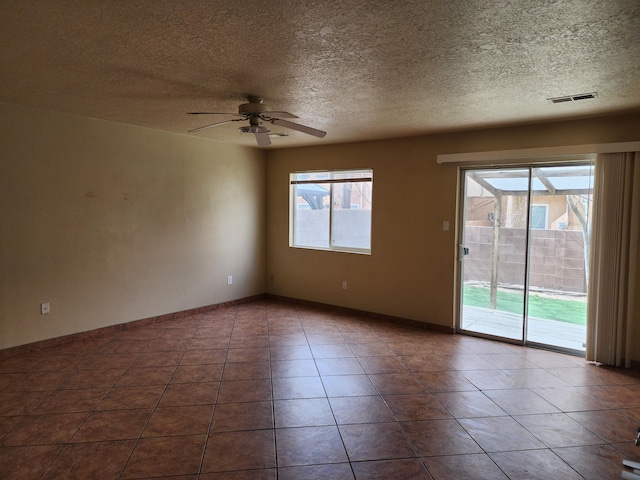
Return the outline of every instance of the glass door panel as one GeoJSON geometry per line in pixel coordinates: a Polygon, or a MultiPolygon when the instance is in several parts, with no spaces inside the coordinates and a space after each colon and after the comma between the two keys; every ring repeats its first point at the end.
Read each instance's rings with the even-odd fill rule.
{"type": "Polygon", "coordinates": [[[464,177],[463,214],[460,251],[461,275],[460,329],[470,332],[501,337],[513,340],[524,341],[525,296],[526,290],[527,240],[529,169],[467,170],[464,177]]]}
{"type": "Polygon", "coordinates": [[[584,352],[586,337],[587,288],[593,177],[593,164],[532,168],[533,185],[542,186],[531,191],[530,253],[527,328],[527,342],[584,352]]]}

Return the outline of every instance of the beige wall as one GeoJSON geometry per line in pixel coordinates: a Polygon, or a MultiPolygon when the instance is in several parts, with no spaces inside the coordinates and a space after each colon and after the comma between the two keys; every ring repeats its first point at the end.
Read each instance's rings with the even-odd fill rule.
{"type": "MultiPolygon", "coordinates": [[[[242,298],[264,292],[392,315],[451,327],[454,315],[455,235],[457,165],[436,165],[436,154],[639,140],[640,115],[447,134],[375,142],[262,151],[219,144],[204,139],[0,104],[0,349],[161,314],[242,298]],[[288,174],[294,170],[374,167],[373,255],[360,255],[288,248],[288,174]],[[43,316],[39,312],[41,302],[50,302],[52,314],[43,316]],[[444,219],[451,223],[451,231],[441,231],[444,219]],[[234,285],[226,286],[227,275],[233,275],[234,285]],[[346,291],[340,287],[343,280],[349,283],[346,291]]],[[[640,342],[634,345],[633,359],[640,360],[640,342]]],[[[640,338],[640,324],[635,325],[635,338],[640,338]]],[[[636,285],[640,299],[640,278],[636,285]]]]}
{"type": "Polygon", "coordinates": [[[261,294],[265,292],[265,154],[256,149],[223,145],[204,139],[124,125],[0,104],[0,325],[0,349],[153,316],[261,294]],[[51,303],[51,314],[39,315],[42,301],[51,303]],[[233,285],[227,286],[227,275],[233,275],[233,285]]]}
{"type": "Polygon", "coordinates": [[[451,315],[454,258],[448,253],[453,244],[454,231],[442,232],[442,220],[449,220],[453,226],[455,211],[456,168],[437,166],[429,157],[431,147],[427,138],[272,151],[268,163],[268,194],[267,289],[269,293],[443,324],[451,315]],[[372,255],[363,255],[288,248],[289,173],[298,170],[357,168],[373,167],[372,255]],[[348,290],[342,290],[342,281],[348,281],[348,290]]]}
{"type": "MultiPolygon", "coordinates": [[[[440,154],[628,141],[638,141],[640,136],[640,115],[624,115],[614,117],[437,135],[376,142],[278,150],[269,152],[268,162],[267,243],[267,291],[274,294],[412,319],[450,327],[454,325],[454,301],[456,236],[453,228],[456,216],[458,164],[437,165],[436,156],[440,154]],[[295,170],[374,167],[372,238],[372,255],[359,255],[288,248],[288,175],[295,170]],[[452,228],[448,232],[442,230],[442,221],[449,221],[452,228]],[[340,284],[345,279],[349,288],[343,291],[340,284]]],[[[637,345],[634,358],[640,359],[640,352],[637,345]]]]}

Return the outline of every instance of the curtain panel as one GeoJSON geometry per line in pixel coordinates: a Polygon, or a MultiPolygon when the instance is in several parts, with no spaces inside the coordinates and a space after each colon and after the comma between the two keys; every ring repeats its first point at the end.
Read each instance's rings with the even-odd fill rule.
{"type": "Polygon", "coordinates": [[[588,295],[586,360],[613,366],[631,367],[631,356],[634,343],[633,331],[640,331],[640,299],[636,299],[636,278],[638,274],[638,247],[640,223],[640,152],[602,154],[597,156],[595,170],[593,217],[591,243],[590,273],[588,295]]]}

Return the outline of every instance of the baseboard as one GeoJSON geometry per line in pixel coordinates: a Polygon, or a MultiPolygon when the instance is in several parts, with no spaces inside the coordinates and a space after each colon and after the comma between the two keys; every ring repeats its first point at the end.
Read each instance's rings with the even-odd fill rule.
{"type": "Polygon", "coordinates": [[[12,356],[36,352],[43,349],[59,346],[74,342],[99,338],[103,336],[148,325],[160,323],[208,312],[220,309],[244,304],[265,299],[265,293],[245,298],[200,307],[172,313],[136,320],[92,330],[39,341],[23,345],[8,348],[0,350],[0,360],[12,356]]]}
{"type": "MultiPolygon", "coordinates": [[[[244,304],[265,299],[306,306],[320,308],[341,313],[346,313],[358,315],[368,318],[416,327],[449,334],[455,333],[455,328],[451,327],[366,311],[345,307],[265,293],[230,301],[132,321],[88,331],[44,340],[0,350],[0,360],[17,355],[25,354],[74,342],[99,338],[103,336],[148,325],[160,323],[187,317],[193,315],[244,304]]],[[[640,370],[640,361],[631,360],[631,369],[640,370]]]]}
{"type": "Polygon", "coordinates": [[[456,333],[454,327],[449,327],[441,325],[393,316],[346,307],[338,306],[311,301],[276,295],[268,293],[264,295],[266,299],[280,301],[282,302],[306,306],[320,308],[341,313],[345,313],[359,315],[367,318],[416,327],[438,332],[450,334],[456,333]]]}

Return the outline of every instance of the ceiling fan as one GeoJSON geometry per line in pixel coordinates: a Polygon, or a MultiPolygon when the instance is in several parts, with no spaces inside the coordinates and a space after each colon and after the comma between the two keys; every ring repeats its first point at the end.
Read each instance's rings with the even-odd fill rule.
{"type": "Polygon", "coordinates": [[[310,127],[285,120],[288,118],[294,119],[298,117],[290,113],[282,111],[272,111],[268,105],[263,104],[263,100],[259,97],[253,96],[247,96],[248,102],[240,105],[237,113],[213,112],[187,112],[192,115],[223,115],[240,117],[207,125],[190,130],[187,132],[192,133],[232,122],[243,121],[249,120],[249,125],[239,127],[240,133],[254,133],[258,146],[267,146],[271,144],[269,135],[270,129],[264,126],[262,122],[267,122],[321,138],[325,136],[326,132],[310,127]]]}

